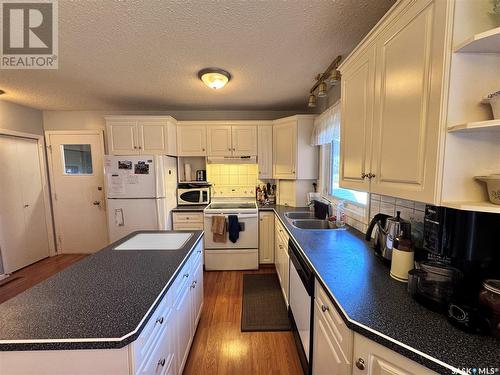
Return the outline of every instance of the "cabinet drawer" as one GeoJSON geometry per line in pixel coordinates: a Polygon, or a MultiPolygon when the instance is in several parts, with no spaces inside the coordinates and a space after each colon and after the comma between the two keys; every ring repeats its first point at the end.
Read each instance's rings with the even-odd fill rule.
{"type": "Polygon", "coordinates": [[[176,230],[204,230],[204,228],[203,223],[199,223],[181,222],[174,222],[173,225],[173,229],[176,230]]]}
{"type": "Polygon", "coordinates": [[[144,364],[145,359],[148,357],[153,350],[154,344],[162,334],[169,321],[171,318],[173,307],[173,294],[171,290],[169,290],[160,303],[144,328],[139,337],[134,343],[134,360],[136,364],[136,368],[141,368],[144,364]]]}
{"type": "Polygon", "coordinates": [[[177,304],[178,299],[181,295],[184,289],[189,288],[188,284],[190,279],[192,266],[192,261],[193,255],[191,255],[186,262],[177,276],[173,283],[172,288],[173,292],[174,304],[177,304]]]}
{"type": "Polygon", "coordinates": [[[331,301],[326,292],[316,280],[315,283],[315,302],[323,315],[326,322],[333,333],[340,347],[347,357],[350,358],[352,351],[353,333],[347,326],[331,301]]]}
{"type": "Polygon", "coordinates": [[[203,225],[203,213],[193,212],[188,212],[184,213],[174,212],[173,215],[173,222],[176,223],[202,223],[203,225]]]}
{"type": "Polygon", "coordinates": [[[172,323],[169,319],[169,328],[162,330],[162,334],[157,338],[149,356],[146,359],[143,364],[137,372],[138,375],[164,375],[170,373],[175,364],[174,359],[174,345],[172,345],[174,336],[172,334],[172,323]]]}

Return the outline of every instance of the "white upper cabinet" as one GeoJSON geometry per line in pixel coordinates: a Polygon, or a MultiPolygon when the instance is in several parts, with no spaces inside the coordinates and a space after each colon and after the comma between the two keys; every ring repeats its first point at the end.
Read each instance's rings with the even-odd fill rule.
{"type": "Polygon", "coordinates": [[[216,125],[211,125],[207,127],[207,136],[208,156],[232,156],[233,151],[232,140],[232,135],[231,126],[225,125],[218,126],[216,125]]]}
{"type": "Polygon", "coordinates": [[[177,150],[179,156],[207,156],[206,148],[207,136],[206,125],[192,125],[184,123],[179,123],[177,130],[177,150]]]}
{"type": "Polygon", "coordinates": [[[126,155],[149,154],[155,154],[177,156],[176,141],[176,121],[170,117],[149,116],[145,117],[131,116],[110,116],[106,118],[107,144],[109,155],[126,155]]]}
{"type": "Polygon", "coordinates": [[[318,175],[318,153],[319,151],[317,146],[311,146],[311,138],[314,116],[308,115],[298,115],[274,121],[273,130],[273,177],[277,179],[317,179],[318,175]]]}
{"type": "Polygon", "coordinates": [[[257,156],[257,126],[253,125],[219,123],[209,124],[207,126],[207,155],[210,156],[220,157],[229,156],[257,156]]]}
{"type": "Polygon", "coordinates": [[[258,167],[259,179],[269,179],[273,178],[273,162],[272,158],[273,142],[273,127],[269,125],[258,125],[258,167]]]}
{"type": "Polygon", "coordinates": [[[414,1],[401,1],[369,35],[366,39],[340,67],[342,74],[342,109],[340,186],[370,192],[429,203],[436,203],[439,199],[438,182],[440,145],[442,141],[440,129],[441,124],[444,66],[446,46],[446,17],[448,2],[436,0],[418,0],[414,1]]]}
{"type": "Polygon", "coordinates": [[[140,152],[138,145],[137,122],[134,120],[107,120],[106,122],[107,140],[108,154],[113,155],[132,155],[139,154],[140,152]]]}
{"type": "Polygon", "coordinates": [[[257,131],[257,127],[251,125],[247,126],[243,125],[238,125],[236,126],[232,126],[232,146],[233,156],[256,156],[258,152],[257,141],[258,136],[257,131]]]}
{"type": "Polygon", "coordinates": [[[366,176],[370,171],[371,155],[371,136],[373,116],[373,102],[375,59],[375,50],[374,46],[368,46],[352,64],[343,72],[341,89],[342,105],[341,132],[341,154],[340,177],[341,187],[369,191],[369,180],[366,176]]]}
{"type": "Polygon", "coordinates": [[[435,200],[436,179],[440,126],[443,58],[446,2],[435,0],[433,1],[418,1],[381,34],[377,43],[377,67],[376,74],[377,90],[375,97],[375,130],[373,136],[373,152],[372,171],[375,175],[372,181],[371,192],[431,203],[435,200]]]}

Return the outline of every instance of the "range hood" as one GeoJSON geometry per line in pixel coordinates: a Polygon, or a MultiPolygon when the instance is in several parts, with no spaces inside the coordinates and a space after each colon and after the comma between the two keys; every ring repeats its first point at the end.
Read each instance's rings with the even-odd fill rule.
{"type": "Polygon", "coordinates": [[[256,156],[224,156],[216,157],[218,156],[214,156],[210,157],[207,157],[207,163],[212,164],[256,164],[257,160],[256,156]]]}

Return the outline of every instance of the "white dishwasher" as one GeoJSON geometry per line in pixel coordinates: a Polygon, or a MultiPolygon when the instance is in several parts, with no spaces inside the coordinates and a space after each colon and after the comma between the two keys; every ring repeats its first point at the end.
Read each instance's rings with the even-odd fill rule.
{"type": "Polygon", "coordinates": [[[311,342],[314,284],[314,275],[312,270],[302,255],[290,239],[289,244],[290,267],[289,282],[289,302],[291,314],[294,335],[302,365],[305,374],[309,374],[311,367],[310,355],[311,349],[311,342]]]}

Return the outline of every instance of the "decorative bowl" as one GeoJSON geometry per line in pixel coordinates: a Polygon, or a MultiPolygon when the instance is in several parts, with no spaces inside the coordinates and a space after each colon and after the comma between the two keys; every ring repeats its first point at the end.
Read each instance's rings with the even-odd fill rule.
{"type": "Polygon", "coordinates": [[[491,174],[493,175],[485,176],[476,176],[475,179],[486,183],[489,198],[491,203],[495,204],[500,205],[500,174],[491,174]]]}
{"type": "Polygon", "coordinates": [[[490,104],[492,109],[494,119],[500,119],[500,90],[491,94],[490,94],[484,98],[483,97],[482,103],[485,104],[490,104]]]}

